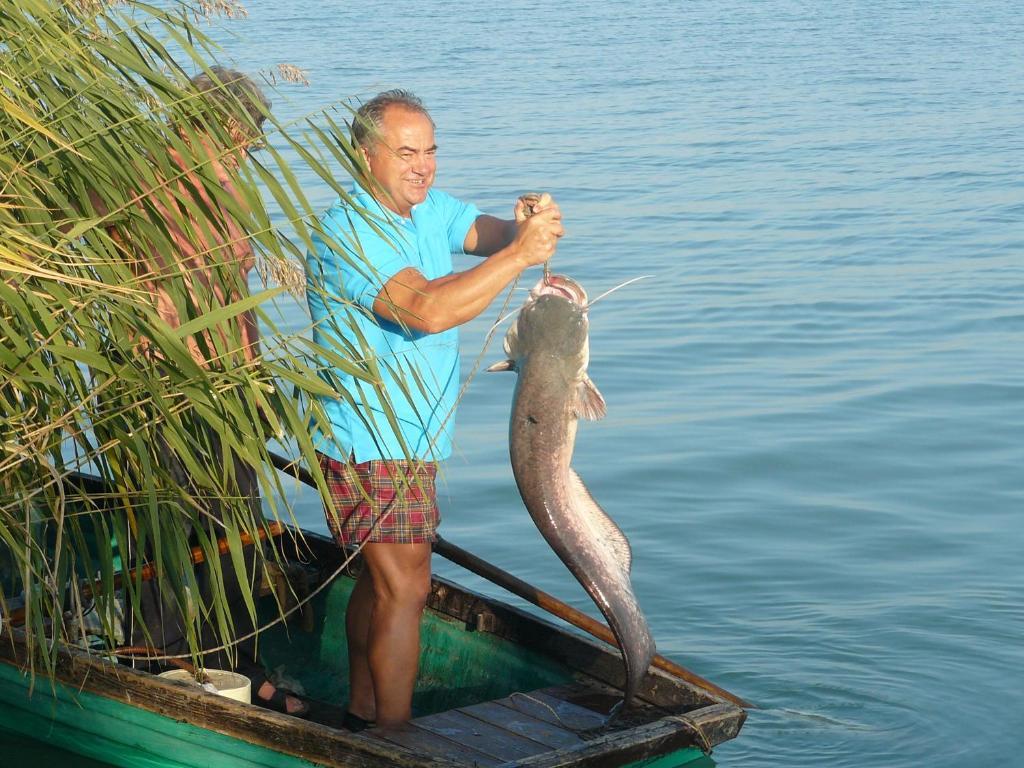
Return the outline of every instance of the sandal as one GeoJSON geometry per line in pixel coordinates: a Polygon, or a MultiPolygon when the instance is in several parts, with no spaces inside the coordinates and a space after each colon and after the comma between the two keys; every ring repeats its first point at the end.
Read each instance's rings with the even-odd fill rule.
{"type": "Polygon", "coordinates": [[[375,727],[375,721],[367,720],[356,715],[349,711],[345,711],[342,721],[342,727],[352,732],[358,732],[375,727]]]}
{"type": "Polygon", "coordinates": [[[309,704],[297,693],[280,685],[276,685],[261,669],[250,675],[252,690],[251,700],[253,704],[274,711],[294,717],[301,718],[307,717],[310,711],[309,704]],[[274,693],[268,698],[261,697],[258,692],[267,681],[275,688],[274,693]],[[298,710],[289,711],[287,701],[288,696],[300,702],[301,706],[298,710]]]}

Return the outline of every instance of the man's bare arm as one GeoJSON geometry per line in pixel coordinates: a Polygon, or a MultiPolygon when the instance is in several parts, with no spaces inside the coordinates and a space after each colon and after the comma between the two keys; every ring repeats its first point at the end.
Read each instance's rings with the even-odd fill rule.
{"type": "Polygon", "coordinates": [[[517,221],[505,220],[485,214],[477,218],[467,234],[464,245],[464,250],[469,254],[486,257],[494,254],[511,243],[517,233],[517,221]]]}
{"type": "Polygon", "coordinates": [[[549,260],[554,254],[558,238],[562,235],[561,215],[555,205],[519,224],[512,223],[516,232],[509,243],[469,270],[430,280],[412,267],[404,269],[388,280],[375,301],[373,311],[380,317],[426,333],[437,333],[459,325],[479,315],[506,286],[525,269],[549,260]]]}

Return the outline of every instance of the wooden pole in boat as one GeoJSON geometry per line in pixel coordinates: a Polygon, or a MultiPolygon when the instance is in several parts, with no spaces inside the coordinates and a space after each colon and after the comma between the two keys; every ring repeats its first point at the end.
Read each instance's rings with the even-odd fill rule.
{"type": "MultiPolygon", "coordinates": [[[[438,536],[434,552],[520,597],[574,626],[613,646],[619,647],[614,635],[606,625],[539,589],[438,536]]],[[[716,696],[746,709],[756,708],[752,704],[703,678],[657,653],[652,660],[652,665],[716,696]]],[[[276,468],[297,478],[306,485],[317,487],[310,472],[303,467],[276,454],[270,453],[271,462],[276,468]]]]}
{"type": "MultiPolygon", "coordinates": [[[[276,538],[286,530],[280,522],[270,521],[266,527],[258,529],[258,538],[263,541],[268,536],[276,538]]],[[[205,557],[202,547],[197,545],[191,548],[190,557],[192,564],[196,565],[205,561],[205,557]]],[[[25,608],[21,607],[13,611],[11,615],[11,626],[19,626],[23,624],[25,619],[25,608]]],[[[152,563],[143,565],[139,573],[143,582],[152,580],[156,572],[152,563]]],[[[229,552],[229,546],[226,538],[218,538],[217,543],[219,554],[224,555],[229,552]]],[[[240,542],[243,547],[252,545],[254,540],[247,532],[240,532],[240,542]]],[[[82,588],[82,595],[87,598],[91,596],[93,591],[89,584],[85,584],[82,588]]],[[[116,574],[114,578],[114,589],[119,588],[123,583],[123,578],[121,574],[116,574]]],[[[128,574],[129,580],[134,580],[136,573],[136,569],[132,569],[128,574]]]]}

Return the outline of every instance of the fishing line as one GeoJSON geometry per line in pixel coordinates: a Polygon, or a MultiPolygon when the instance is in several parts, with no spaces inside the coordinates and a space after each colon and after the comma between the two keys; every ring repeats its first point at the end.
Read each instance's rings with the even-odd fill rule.
{"type": "Polygon", "coordinates": [[[444,428],[453,415],[464,396],[471,382],[478,373],[490,343],[500,323],[513,314],[505,315],[514,293],[521,278],[521,273],[511,284],[499,313],[499,320],[495,321],[486,335],[482,348],[477,356],[472,369],[460,389],[452,407],[443,419],[429,445],[429,449],[432,453],[437,442],[444,432],[444,428]]]}
{"type": "MultiPolygon", "coordinates": [[[[518,288],[522,272],[512,282],[498,315],[499,319],[493,324],[486,335],[482,348],[475,361],[472,369],[462,386],[451,409],[445,417],[430,445],[431,451],[443,432],[445,426],[454,413],[465,394],[469,385],[478,373],[490,343],[499,325],[514,313],[505,315],[513,295],[518,288]]],[[[524,212],[527,218],[533,214],[533,207],[541,200],[541,195],[537,193],[527,193],[518,198],[524,202],[524,212]]],[[[543,279],[546,284],[550,275],[550,259],[543,264],[543,279]]]]}
{"type": "Polygon", "coordinates": [[[492,326],[491,325],[490,333],[493,333],[497,328],[499,326],[507,320],[515,315],[519,310],[516,310],[505,315],[496,320],[492,326]]]}

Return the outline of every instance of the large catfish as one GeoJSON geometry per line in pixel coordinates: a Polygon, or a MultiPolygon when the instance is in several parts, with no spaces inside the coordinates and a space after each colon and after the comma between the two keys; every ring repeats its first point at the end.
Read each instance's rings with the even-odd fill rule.
{"type": "Polygon", "coordinates": [[[631,548],[625,535],[595,501],[575,471],[570,467],[579,416],[597,420],[606,414],[605,401],[586,373],[589,360],[587,296],[580,284],[562,275],[547,275],[533,289],[505,339],[506,360],[491,366],[490,371],[513,370],[518,373],[510,422],[510,454],[514,476],[524,503],[544,538],[592,598],[608,622],[618,642],[626,668],[625,696],[612,717],[631,702],[654,654],[655,645],[645,618],[639,607],[630,582],[631,548]]]}

